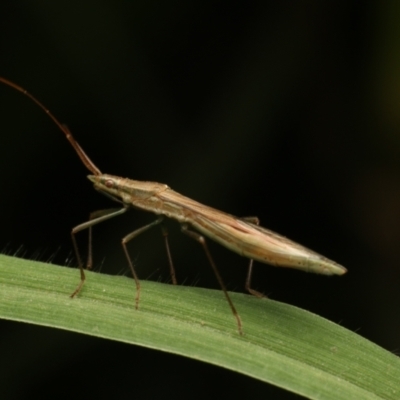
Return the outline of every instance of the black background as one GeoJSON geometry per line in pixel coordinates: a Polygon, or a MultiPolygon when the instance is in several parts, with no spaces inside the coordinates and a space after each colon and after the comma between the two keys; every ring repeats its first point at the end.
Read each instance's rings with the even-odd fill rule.
{"type": "MultiPolygon", "coordinates": [[[[82,1],[78,7],[67,1],[0,2],[0,75],[18,83],[40,99],[70,130],[101,171],[134,179],[161,182],[198,201],[239,216],[257,215],[264,225],[348,267],[348,276],[330,278],[257,264],[253,285],[274,299],[302,307],[347,327],[394,353],[399,350],[400,206],[400,108],[399,3],[360,2],[224,1],[97,1],[82,1]]],[[[2,398],[22,398],[59,393],[111,396],[115,398],[146,398],[169,395],[186,397],[223,396],[294,398],[291,394],[222,369],[171,355],[61,331],[2,321],[0,335],[2,398]]],[[[71,228],[87,219],[90,211],[115,205],[92,190],[84,167],[65,138],[44,113],[21,94],[0,85],[0,131],[1,209],[0,249],[9,254],[76,266],[69,235],[71,228]]],[[[149,214],[133,211],[95,229],[95,269],[115,274],[128,273],[120,245],[121,237],[154,218],[149,214]]],[[[169,226],[172,250],[180,283],[218,288],[201,248],[179,232],[179,226],[172,221],[169,226]]],[[[167,261],[160,233],[156,228],[130,245],[141,278],[168,281],[167,261]]],[[[247,261],[214,244],[210,246],[230,290],[243,290],[247,261]]]]}

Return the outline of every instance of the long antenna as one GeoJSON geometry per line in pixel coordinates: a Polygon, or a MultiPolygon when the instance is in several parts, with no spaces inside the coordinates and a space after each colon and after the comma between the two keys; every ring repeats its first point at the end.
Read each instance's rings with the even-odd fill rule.
{"type": "Polygon", "coordinates": [[[0,82],[8,86],[9,86],[25,95],[29,98],[45,112],[53,121],[66,136],[66,137],[73,147],[81,160],[88,170],[95,175],[101,175],[101,172],[89,158],[75,139],[69,130],[65,125],[60,123],[52,113],[38,100],[26,90],[14,83],[0,76],[0,82]]]}

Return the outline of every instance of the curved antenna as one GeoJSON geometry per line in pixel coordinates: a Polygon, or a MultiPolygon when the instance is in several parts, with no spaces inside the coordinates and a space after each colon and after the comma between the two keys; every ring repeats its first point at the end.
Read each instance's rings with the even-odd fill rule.
{"type": "Polygon", "coordinates": [[[66,136],[66,137],[73,147],[81,160],[88,170],[95,175],[101,175],[101,172],[89,158],[75,139],[69,130],[65,125],[60,123],[55,117],[43,104],[27,91],[21,87],[14,83],[0,76],[0,82],[22,93],[28,97],[46,113],[66,136]]]}

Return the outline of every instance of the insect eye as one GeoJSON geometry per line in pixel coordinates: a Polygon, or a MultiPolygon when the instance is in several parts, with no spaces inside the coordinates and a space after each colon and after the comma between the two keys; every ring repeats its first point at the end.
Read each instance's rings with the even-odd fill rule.
{"type": "Polygon", "coordinates": [[[114,186],[114,181],[110,179],[109,179],[105,181],[105,186],[108,188],[113,188],[114,186]]]}

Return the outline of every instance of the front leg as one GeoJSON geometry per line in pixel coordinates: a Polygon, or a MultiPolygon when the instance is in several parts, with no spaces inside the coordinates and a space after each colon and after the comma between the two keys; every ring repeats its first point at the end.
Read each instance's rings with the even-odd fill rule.
{"type": "MultiPolygon", "coordinates": [[[[136,309],[138,309],[140,296],[140,283],[134,267],[134,265],[130,257],[129,253],[127,249],[127,243],[142,233],[159,224],[163,221],[164,217],[159,217],[158,219],[142,227],[137,229],[124,237],[122,240],[122,246],[128,262],[130,268],[135,281],[137,290],[136,294],[135,305],[136,309]]],[[[169,248],[167,245],[168,255],[169,253],[169,248]]],[[[166,238],[166,243],[168,243],[167,240],[166,238]]]]}
{"type": "MultiPolygon", "coordinates": [[[[96,218],[92,219],[73,228],[71,232],[71,236],[80,271],[80,277],[81,279],[79,284],[75,290],[70,297],[73,298],[79,293],[83,286],[85,279],[85,275],[82,261],[76,239],[75,234],[85,229],[89,229],[89,233],[90,247],[91,245],[91,230],[92,226],[124,213],[127,211],[128,207],[124,207],[120,209],[113,209],[103,210],[99,211],[100,215],[96,216],[96,218]]],[[[91,257],[91,248],[89,251],[90,259],[91,257]]]]}
{"type": "MultiPolygon", "coordinates": [[[[92,248],[93,250],[92,233],[92,226],[88,226],[88,253],[86,267],[87,270],[91,270],[93,265],[93,253],[92,248]]],[[[111,209],[107,209],[97,210],[89,214],[89,222],[93,221],[99,218],[100,217],[109,215],[120,210],[120,209],[113,208],[111,209]]]]}

